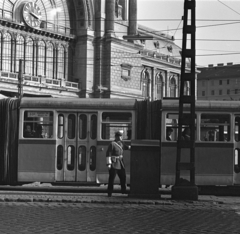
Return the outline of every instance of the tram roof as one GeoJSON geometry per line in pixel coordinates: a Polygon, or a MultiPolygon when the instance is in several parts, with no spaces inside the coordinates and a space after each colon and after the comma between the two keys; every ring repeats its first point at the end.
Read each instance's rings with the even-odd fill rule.
{"type": "MultiPolygon", "coordinates": [[[[214,100],[196,100],[195,105],[195,109],[198,111],[224,111],[239,112],[240,110],[240,101],[232,101],[214,100]]],[[[176,109],[176,111],[179,107],[179,99],[171,100],[172,99],[168,100],[167,99],[162,101],[162,106],[163,110],[172,110],[176,109]]],[[[188,109],[187,106],[186,109],[188,109]]]]}
{"type": "Polygon", "coordinates": [[[22,98],[21,103],[21,108],[34,108],[55,109],[80,109],[78,108],[87,109],[115,109],[124,110],[129,109],[127,110],[135,109],[135,105],[136,101],[135,99],[109,99],[87,98],[34,98],[30,97],[32,98],[22,98]]]}

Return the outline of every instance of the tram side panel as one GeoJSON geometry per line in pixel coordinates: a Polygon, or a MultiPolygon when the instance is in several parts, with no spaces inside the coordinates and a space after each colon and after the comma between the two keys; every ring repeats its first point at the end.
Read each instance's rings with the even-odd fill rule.
{"type": "Polygon", "coordinates": [[[56,144],[56,140],[54,139],[53,128],[53,111],[25,110],[21,110],[20,114],[19,137],[18,160],[18,182],[54,182],[55,178],[55,166],[56,144]]]}
{"type": "MultiPolygon", "coordinates": [[[[226,112],[221,114],[202,112],[196,114],[196,132],[195,155],[195,181],[197,185],[234,185],[234,150],[233,137],[229,134],[234,131],[229,127],[234,125],[231,123],[231,114],[226,112]]],[[[161,176],[161,184],[166,185],[173,185],[175,182],[176,164],[178,127],[177,122],[178,113],[173,111],[170,113],[163,113],[162,134],[161,176]],[[171,127],[171,138],[169,138],[167,132],[171,127]]],[[[182,149],[182,162],[188,162],[190,158],[190,149],[182,149]]],[[[181,177],[189,181],[189,171],[183,171],[181,177]]]]}

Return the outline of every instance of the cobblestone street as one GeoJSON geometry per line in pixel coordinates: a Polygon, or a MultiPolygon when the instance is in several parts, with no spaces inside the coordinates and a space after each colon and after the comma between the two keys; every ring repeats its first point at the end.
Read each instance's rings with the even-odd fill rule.
{"type": "Polygon", "coordinates": [[[38,233],[46,233],[50,234],[55,233],[129,233],[164,233],[169,234],[174,233],[178,234],[183,233],[195,234],[193,233],[205,233],[240,234],[240,216],[237,214],[240,210],[240,206],[233,206],[196,203],[192,203],[182,202],[157,205],[145,204],[114,204],[108,203],[104,204],[86,203],[81,203],[29,202],[0,202],[0,234],[21,233],[31,234],[38,233]]]}

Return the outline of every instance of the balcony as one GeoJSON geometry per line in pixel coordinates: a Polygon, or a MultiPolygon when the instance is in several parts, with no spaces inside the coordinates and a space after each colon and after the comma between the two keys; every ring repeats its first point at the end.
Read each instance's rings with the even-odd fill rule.
{"type": "MultiPolygon", "coordinates": [[[[43,88],[54,89],[76,92],[80,91],[79,90],[79,83],[73,82],[57,79],[52,79],[41,76],[33,76],[25,74],[23,74],[23,85],[25,86],[29,86],[43,88]]],[[[18,73],[9,72],[5,71],[0,71],[0,82],[16,84],[18,84],[18,73]]]]}

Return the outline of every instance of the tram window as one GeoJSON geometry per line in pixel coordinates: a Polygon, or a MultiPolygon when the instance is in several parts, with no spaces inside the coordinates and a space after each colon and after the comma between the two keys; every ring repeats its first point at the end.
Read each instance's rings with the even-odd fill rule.
{"type": "Polygon", "coordinates": [[[90,161],[89,159],[90,163],[89,161],[90,166],[90,170],[92,171],[96,170],[96,147],[95,146],[91,146],[90,151],[90,161]]]}
{"type": "Polygon", "coordinates": [[[235,119],[235,132],[234,137],[235,141],[239,142],[240,140],[240,116],[236,116],[235,119]]]}
{"type": "Polygon", "coordinates": [[[63,166],[63,146],[61,145],[60,144],[57,148],[57,168],[58,170],[62,170],[63,166]]]}
{"type": "Polygon", "coordinates": [[[115,137],[115,132],[118,131],[122,131],[123,133],[123,139],[127,140],[131,140],[132,119],[132,115],[131,113],[121,112],[104,112],[102,115],[102,134],[101,132],[102,139],[114,139],[115,137]]]}
{"type": "Polygon", "coordinates": [[[59,116],[58,114],[58,138],[62,139],[63,138],[64,130],[64,117],[61,113],[59,116]]]}
{"type": "Polygon", "coordinates": [[[91,140],[92,139],[96,139],[97,135],[97,117],[96,115],[92,115],[91,118],[90,133],[91,140]]]}
{"type": "Polygon", "coordinates": [[[53,138],[53,112],[47,111],[25,111],[24,114],[23,133],[23,137],[26,138],[53,138]]]}
{"type": "Polygon", "coordinates": [[[68,138],[70,139],[74,139],[75,137],[75,127],[76,125],[75,116],[74,114],[70,114],[68,117],[68,138]]]}
{"type": "Polygon", "coordinates": [[[84,171],[86,168],[86,147],[84,146],[79,146],[78,151],[78,168],[80,171],[84,171]]]}
{"type": "Polygon", "coordinates": [[[200,140],[203,141],[230,141],[230,115],[224,114],[223,115],[219,114],[201,114],[201,123],[200,128],[201,126],[200,136],[200,140]]]}
{"type": "MultiPolygon", "coordinates": [[[[165,140],[168,141],[177,141],[178,137],[178,113],[167,113],[166,115],[166,119],[165,140]]],[[[188,119],[190,116],[189,114],[185,113],[183,114],[184,118],[184,119],[188,119]]],[[[186,129],[189,129],[189,125],[182,125],[183,131],[186,129]]],[[[196,140],[196,135],[195,138],[196,140]]]]}
{"type": "Polygon", "coordinates": [[[74,170],[75,160],[75,147],[71,145],[69,147],[68,145],[67,152],[67,169],[71,171],[74,170]]]}
{"type": "Polygon", "coordinates": [[[87,115],[83,114],[82,113],[79,117],[79,138],[82,139],[86,139],[87,135],[87,115]]]}

